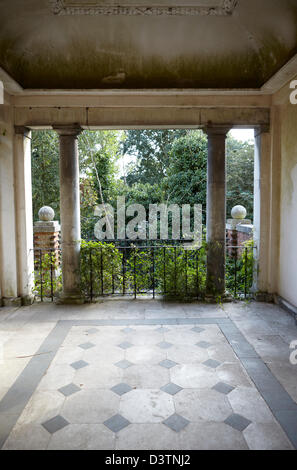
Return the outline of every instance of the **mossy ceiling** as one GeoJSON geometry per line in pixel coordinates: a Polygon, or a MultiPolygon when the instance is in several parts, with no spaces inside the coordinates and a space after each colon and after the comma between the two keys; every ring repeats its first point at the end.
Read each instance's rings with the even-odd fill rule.
{"type": "MultiPolygon", "coordinates": [[[[0,4],[0,66],[25,88],[36,89],[95,89],[116,88],[127,89],[164,88],[259,88],[285,64],[297,51],[297,0],[240,0],[236,1],[214,0],[182,0],[166,1],[126,0],[113,3],[133,5],[138,4],[181,5],[202,6],[201,14],[187,14],[183,11],[176,14],[93,14],[84,10],[68,14],[56,8],[64,3],[54,0],[3,0],[0,4]],[[220,6],[234,3],[235,9],[217,15],[212,9],[207,14],[207,7],[220,6]]],[[[112,0],[64,0],[65,5],[108,5],[112,4],[112,0]]]]}

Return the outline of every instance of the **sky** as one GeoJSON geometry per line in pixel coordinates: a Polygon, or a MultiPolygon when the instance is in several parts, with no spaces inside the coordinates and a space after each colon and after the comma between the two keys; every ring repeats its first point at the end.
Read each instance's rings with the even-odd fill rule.
{"type": "Polygon", "coordinates": [[[230,132],[230,133],[235,139],[244,141],[253,140],[254,138],[254,130],[252,129],[232,129],[230,132]]]}

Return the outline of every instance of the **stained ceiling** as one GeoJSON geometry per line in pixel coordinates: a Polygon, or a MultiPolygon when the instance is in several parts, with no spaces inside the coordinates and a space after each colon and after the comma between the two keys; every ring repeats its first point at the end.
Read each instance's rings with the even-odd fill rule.
{"type": "Polygon", "coordinates": [[[297,53],[297,0],[137,0],[1,0],[0,5],[0,66],[25,89],[100,89],[113,88],[126,89],[195,88],[236,89],[259,88],[297,53]]]}

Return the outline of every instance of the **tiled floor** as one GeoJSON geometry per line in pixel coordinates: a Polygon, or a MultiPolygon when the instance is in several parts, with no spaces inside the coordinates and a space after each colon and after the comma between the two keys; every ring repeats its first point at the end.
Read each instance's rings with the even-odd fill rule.
{"type": "Polygon", "coordinates": [[[297,366],[289,364],[290,342],[297,338],[297,328],[292,317],[275,305],[254,303],[237,303],[220,306],[215,305],[166,303],[158,301],[109,301],[103,303],[73,307],[42,304],[16,309],[0,308],[0,340],[3,345],[3,359],[0,364],[0,446],[4,449],[215,449],[292,449],[297,446],[297,366]]]}

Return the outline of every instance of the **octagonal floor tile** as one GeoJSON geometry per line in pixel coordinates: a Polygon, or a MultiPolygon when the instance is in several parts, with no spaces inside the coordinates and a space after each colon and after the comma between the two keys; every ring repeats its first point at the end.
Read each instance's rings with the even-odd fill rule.
{"type": "Polygon", "coordinates": [[[175,412],[173,398],[169,395],[159,390],[134,390],[122,397],[120,405],[120,414],[121,414],[132,423],[158,423],[163,421],[175,412]]]}

